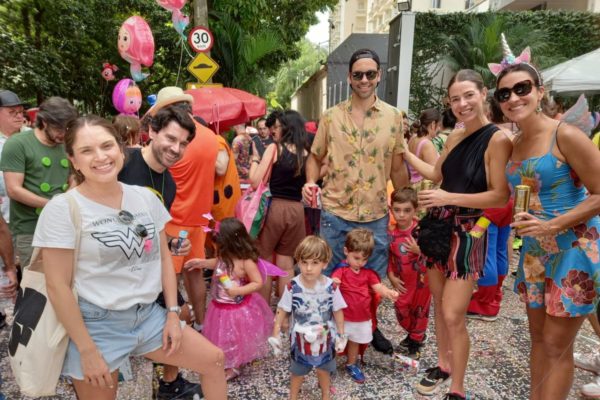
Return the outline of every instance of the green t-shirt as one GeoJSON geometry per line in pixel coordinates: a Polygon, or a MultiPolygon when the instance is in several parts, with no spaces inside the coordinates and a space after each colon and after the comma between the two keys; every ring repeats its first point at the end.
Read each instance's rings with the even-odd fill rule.
{"type": "MultiPolygon", "coordinates": [[[[24,174],[23,187],[33,193],[42,197],[50,198],[57,194],[62,193],[67,189],[67,183],[69,172],[66,154],[62,144],[51,147],[42,144],[35,136],[33,130],[29,130],[12,135],[5,143],[0,158],[0,170],[6,172],[18,172],[24,174]]],[[[10,200],[10,227],[13,234],[34,234],[35,228],[40,210],[15,201],[10,200]]]]}

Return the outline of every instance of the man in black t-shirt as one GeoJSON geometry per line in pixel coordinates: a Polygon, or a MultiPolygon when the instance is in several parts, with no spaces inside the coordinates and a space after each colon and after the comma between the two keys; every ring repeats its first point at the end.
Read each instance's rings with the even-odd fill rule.
{"type": "MultiPolygon", "coordinates": [[[[128,148],[126,162],[118,177],[119,181],[128,184],[146,187],[156,194],[169,211],[174,200],[176,192],[176,185],[168,168],[174,164],[182,158],[186,147],[195,135],[195,125],[188,113],[176,106],[166,106],[158,111],[150,122],[149,131],[151,142],[144,148],[128,148]]],[[[174,366],[164,365],[163,379],[159,380],[158,399],[193,399],[195,394],[202,398],[201,386],[188,381],[179,374],[178,368],[174,366]]],[[[189,240],[185,239],[176,254],[184,255],[188,254],[191,248],[189,240]]],[[[175,246],[178,238],[168,237],[169,247],[175,246]]],[[[157,302],[165,307],[162,292],[157,302]]],[[[183,305],[178,291],[178,306],[183,305]]]]}
{"type": "Polygon", "coordinates": [[[270,130],[266,123],[267,122],[265,118],[260,118],[257,122],[257,126],[258,134],[252,138],[253,146],[253,151],[256,151],[260,158],[262,158],[267,146],[272,143],[275,143],[270,133],[270,130]]]}

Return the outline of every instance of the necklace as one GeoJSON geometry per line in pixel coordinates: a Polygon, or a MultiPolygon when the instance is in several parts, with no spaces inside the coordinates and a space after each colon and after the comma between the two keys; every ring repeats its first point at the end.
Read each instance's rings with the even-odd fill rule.
{"type": "Polygon", "coordinates": [[[164,191],[165,179],[165,174],[163,171],[162,176],[162,180],[161,189],[159,193],[156,187],[153,180],[152,171],[150,167],[148,165],[148,169],[151,182],[152,188],[151,190],[157,195],[163,204],[164,205],[165,203],[163,195],[164,191]]]}

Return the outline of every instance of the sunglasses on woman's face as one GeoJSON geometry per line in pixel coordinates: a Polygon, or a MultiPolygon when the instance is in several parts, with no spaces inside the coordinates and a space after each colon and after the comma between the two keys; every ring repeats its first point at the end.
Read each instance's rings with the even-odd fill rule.
{"type": "Polygon", "coordinates": [[[377,70],[370,70],[365,72],[361,71],[355,71],[351,73],[352,79],[356,81],[361,81],[365,75],[369,81],[376,79],[378,72],[377,70]]]}
{"type": "MultiPolygon", "coordinates": [[[[125,225],[129,225],[133,223],[134,217],[132,213],[126,210],[122,210],[118,212],[117,218],[119,222],[125,225]]],[[[139,237],[144,238],[148,236],[148,232],[146,227],[141,224],[135,224],[134,231],[139,237]]]]}
{"type": "Polygon", "coordinates": [[[531,93],[533,87],[533,83],[530,79],[516,83],[512,88],[500,88],[495,91],[494,96],[496,100],[500,103],[504,103],[508,101],[511,97],[511,93],[515,93],[519,97],[523,97],[531,93]]]}

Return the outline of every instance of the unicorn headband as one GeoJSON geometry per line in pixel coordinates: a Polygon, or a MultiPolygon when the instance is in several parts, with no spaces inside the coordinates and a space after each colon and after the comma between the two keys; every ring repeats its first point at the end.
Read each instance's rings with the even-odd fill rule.
{"type": "Polygon", "coordinates": [[[501,63],[488,63],[489,70],[497,77],[505,69],[512,65],[519,64],[523,64],[527,66],[533,70],[537,76],[541,85],[542,83],[542,78],[538,70],[530,63],[531,57],[531,51],[529,46],[524,49],[518,57],[515,57],[506,40],[504,33],[501,33],[501,41],[503,53],[504,56],[501,63]]]}

